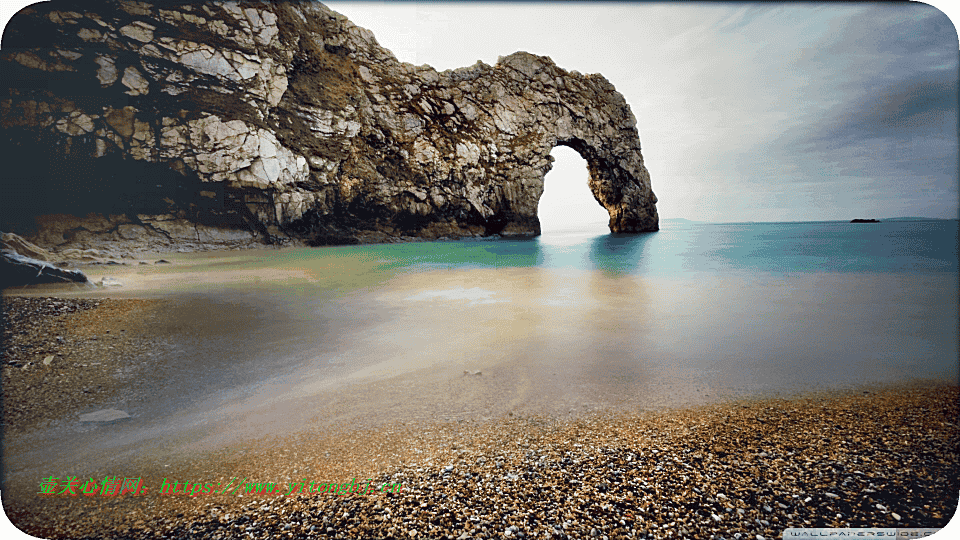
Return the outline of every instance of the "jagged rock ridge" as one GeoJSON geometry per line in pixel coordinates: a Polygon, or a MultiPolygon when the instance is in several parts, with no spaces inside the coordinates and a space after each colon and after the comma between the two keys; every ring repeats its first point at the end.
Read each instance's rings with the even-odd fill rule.
{"type": "Polygon", "coordinates": [[[490,66],[483,63],[445,72],[398,62],[370,33],[319,3],[204,2],[195,5],[112,2],[50,2],[32,5],[15,16],[5,30],[0,58],[9,88],[0,101],[7,182],[1,229],[25,232],[39,244],[60,249],[125,245],[151,249],[199,249],[279,242],[314,244],[389,241],[394,238],[540,234],[537,207],[554,145],[570,145],[587,160],[591,192],[609,212],[611,232],[657,231],[656,201],[640,151],[635,118],[621,94],[602,76],[566,72],[547,58],[518,51],[490,66]]]}

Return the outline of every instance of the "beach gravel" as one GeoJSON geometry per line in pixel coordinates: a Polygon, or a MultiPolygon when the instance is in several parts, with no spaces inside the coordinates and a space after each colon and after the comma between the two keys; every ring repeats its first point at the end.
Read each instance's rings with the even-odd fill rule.
{"type": "MultiPolygon", "coordinates": [[[[244,495],[105,497],[40,496],[35,493],[3,493],[4,508],[15,525],[36,536],[52,538],[443,538],[464,540],[470,538],[651,538],[732,539],[779,538],[788,527],[943,527],[953,518],[960,489],[958,478],[958,386],[919,383],[866,390],[859,388],[825,394],[731,401],[691,408],[585,414],[574,418],[517,414],[493,419],[464,419],[441,422],[395,422],[371,428],[344,427],[337,432],[304,430],[282,439],[250,441],[244,447],[198,454],[167,465],[183,477],[226,481],[235,476],[275,482],[324,481],[402,484],[399,493],[272,495],[244,495]]],[[[158,486],[162,471],[145,468],[144,484],[158,486]]],[[[47,356],[46,350],[17,360],[47,356]]]]}
{"type": "Polygon", "coordinates": [[[53,425],[61,420],[97,410],[103,402],[119,401],[135,393],[135,383],[145,381],[153,366],[147,360],[165,346],[161,338],[151,334],[150,327],[162,302],[157,300],[98,298],[94,299],[3,296],[2,341],[3,429],[6,436],[15,435],[53,425]]]}

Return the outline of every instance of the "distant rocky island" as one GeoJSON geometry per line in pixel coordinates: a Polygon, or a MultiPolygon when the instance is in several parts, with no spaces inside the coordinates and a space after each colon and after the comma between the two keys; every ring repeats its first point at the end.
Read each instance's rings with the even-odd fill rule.
{"type": "Polygon", "coordinates": [[[879,220],[875,219],[863,219],[857,218],[859,219],[855,219],[851,220],[851,223],[879,223],[879,220]]]}
{"type": "Polygon", "coordinates": [[[585,75],[558,67],[548,57],[519,52],[500,58],[494,66],[482,63],[444,72],[400,62],[365,30],[316,2],[156,4],[131,1],[107,1],[84,5],[84,12],[61,2],[38,3],[21,10],[6,26],[1,54],[6,89],[0,99],[0,122],[6,185],[0,208],[0,227],[52,251],[97,249],[110,256],[121,252],[217,249],[269,245],[324,245],[472,236],[527,236],[540,234],[537,206],[555,145],[574,148],[588,163],[590,189],[608,212],[611,232],[657,231],[656,199],[642,155],[635,117],[622,95],[602,75],[585,75]]]}

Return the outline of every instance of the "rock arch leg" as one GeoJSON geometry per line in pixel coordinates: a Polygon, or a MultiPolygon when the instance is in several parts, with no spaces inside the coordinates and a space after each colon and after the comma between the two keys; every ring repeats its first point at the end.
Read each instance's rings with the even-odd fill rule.
{"type": "Polygon", "coordinates": [[[587,163],[588,185],[596,201],[606,209],[609,215],[609,230],[614,233],[646,232],[659,230],[658,217],[655,205],[657,200],[650,187],[649,173],[643,164],[638,149],[634,159],[623,159],[588,143],[582,138],[572,137],[567,139],[559,140],[556,145],[569,147],[576,151],[587,163]]]}

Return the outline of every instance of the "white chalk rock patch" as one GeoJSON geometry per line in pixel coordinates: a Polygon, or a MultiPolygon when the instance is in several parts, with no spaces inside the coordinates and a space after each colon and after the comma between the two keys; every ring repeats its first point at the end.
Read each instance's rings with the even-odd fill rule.
{"type": "Polygon", "coordinates": [[[124,74],[121,83],[130,89],[125,92],[126,94],[134,96],[143,94],[144,95],[149,92],[149,85],[147,80],[140,74],[138,70],[131,66],[129,66],[124,70],[124,74]]]}
{"type": "Polygon", "coordinates": [[[55,127],[61,132],[73,136],[81,135],[92,132],[94,129],[93,119],[77,111],[73,111],[69,117],[58,120],[55,127]]]}
{"type": "Polygon", "coordinates": [[[102,86],[108,86],[112,84],[117,80],[118,74],[114,59],[106,56],[98,56],[95,60],[99,67],[97,72],[97,76],[102,86]]]}
{"type": "Polygon", "coordinates": [[[135,22],[121,28],[120,27],[120,32],[124,35],[135,40],[145,43],[149,43],[153,40],[154,36],[153,32],[157,27],[142,21],[135,21],[135,22]]]}
{"type": "Polygon", "coordinates": [[[199,72],[218,76],[222,76],[232,80],[240,80],[240,75],[229,61],[219,52],[207,46],[201,46],[197,50],[189,52],[180,56],[178,62],[199,72]]]}

